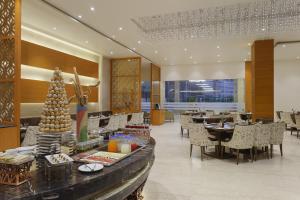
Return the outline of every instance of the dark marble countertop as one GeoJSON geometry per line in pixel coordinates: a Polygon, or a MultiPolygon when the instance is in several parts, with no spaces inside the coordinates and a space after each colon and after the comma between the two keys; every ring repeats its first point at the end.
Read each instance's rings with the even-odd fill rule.
{"type": "Polygon", "coordinates": [[[143,149],[137,152],[131,156],[121,161],[110,167],[106,167],[100,172],[92,174],[85,174],[78,171],[77,169],[80,164],[74,162],[71,176],[62,176],[58,175],[59,178],[55,178],[48,181],[45,175],[44,170],[40,169],[32,172],[31,180],[19,186],[14,186],[0,185],[0,200],[17,200],[22,199],[26,200],[43,199],[62,199],[66,200],[71,199],[92,199],[96,198],[114,200],[112,199],[120,200],[125,198],[142,185],[146,180],[154,160],[154,155],[155,141],[151,137],[151,142],[143,149]],[[126,189],[119,189],[122,185],[127,184],[126,189]],[[109,192],[113,195],[108,195],[109,192]],[[113,192],[114,190],[119,192],[113,192]]]}

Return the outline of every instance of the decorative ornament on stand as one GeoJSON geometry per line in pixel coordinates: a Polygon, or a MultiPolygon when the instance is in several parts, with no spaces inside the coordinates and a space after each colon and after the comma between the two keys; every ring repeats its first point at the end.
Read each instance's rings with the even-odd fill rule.
{"type": "Polygon", "coordinates": [[[77,114],[76,118],[77,122],[76,132],[77,136],[77,141],[80,142],[84,142],[88,140],[88,126],[87,128],[88,120],[88,113],[87,108],[88,98],[91,93],[90,87],[96,87],[100,84],[100,80],[94,85],[89,86],[87,87],[88,91],[83,91],[83,89],[80,83],[80,80],[77,72],[76,67],[73,68],[74,72],[74,76],[76,77],[70,79],[73,85],[75,93],[75,95],[70,98],[69,102],[74,98],[76,97],[77,101],[77,114]]]}

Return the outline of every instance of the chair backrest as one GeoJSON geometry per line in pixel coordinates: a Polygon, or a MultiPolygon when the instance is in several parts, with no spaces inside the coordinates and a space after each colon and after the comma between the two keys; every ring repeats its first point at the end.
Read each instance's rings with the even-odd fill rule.
{"type": "Polygon", "coordinates": [[[32,146],[37,144],[37,135],[39,132],[39,126],[28,126],[26,131],[24,140],[23,141],[21,146],[32,146]]]}
{"type": "Polygon", "coordinates": [[[106,125],[106,129],[113,130],[117,130],[119,126],[119,121],[120,119],[118,115],[111,115],[107,126],[106,125]]]}
{"type": "Polygon", "coordinates": [[[122,114],[120,115],[119,116],[119,123],[118,128],[125,128],[127,124],[127,120],[128,116],[127,114],[122,114]]]}
{"type": "Polygon", "coordinates": [[[182,128],[183,128],[187,129],[189,125],[190,122],[191,124],[192,120],[192,116],[190,115],[181,114],[180,117],[180,121],[182,128]]]}
{"type": "Polygon", "coordinates": [[[231,112],[230,115],[233,119],[234,124],[235,123],[237,123],[241,122],[240,114],[237,112],[231,112]]]}
{"type": "Polygon", "coordinates": [[[140,112],[139,115],[139,120],[138,124],[144,124],[144,112],[140,112]]]}
{"type": "Polygon", "coordinates": [[[213,110],[208,110],[205,112],[207,117],[210,117],[214,115],[215,114],[213,110]]]}
{"type": "Polygon", "coordinates": [[[98,130],[99,128],[100,118],[98,117],[90,117],[88,120],[88,129],[89,131],[98,130]]]}
{"type": "Polygon", "coordinates": [[[204,124],[200,123],[191,123],[189,129],[189,135],[190,143],[196,145],[205,145],[205,143],[209,140],[208,138],[209,134],[207,130],[204,126],[204,124]]]}
{"type": "Polygon", "coordinates": [[[256,126],[254,125],[240,126],[242,125],[236,125],[234,131],[232,138],[230,142],[232,144],[238,149],[248,149],[253,147],[254,143],[254,138],[256,126]]]}
{"type": "Polygon", "coordinates": [[[274,129],[274,123],[269,123],[267,124],[256,124],[255,135],[255,139],[254,146],[258,147],[262,146],[266,146],[270,144],[270,141],[271,135],[274,129]]]}
{"type": "Polygon", "coordinates": [[[270,144],[272,144],[277,145],[282,144],[284,136],[285,128],[286,128],[285,123],[286,122],[278,122],[274,123],[273,131],[272,131],[270,139],[270,144]]]}
{"type": "Polygon", "coordinates": [[[131,119],[128,123],[132,125],[135,125],[140,124],[140,113],[132,113],[132,115],[131,119]]]}
{"type": "Polygon", "coordinates": [[[296,126],[299,130],[300,128],[300,114],[295,114],[294,116],[296,124],[296,126]]]}
{"type": "Polygon", "coordinates": [[[291,116],[292,113],[290,112],[282,112],[281,115],[281,121],[285,122],[287,125],[293,124],[293,122],[291,116]]]}

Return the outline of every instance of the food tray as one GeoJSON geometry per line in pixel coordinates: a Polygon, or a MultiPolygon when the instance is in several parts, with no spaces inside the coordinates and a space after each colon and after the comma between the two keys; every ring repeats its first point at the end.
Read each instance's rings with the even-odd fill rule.
{"type": "Polygon", "coordinates": [[[72,158],[67,155],[63,153],[59,154],[57,154],[49,155],[45,156],[46,160],[53,166],[58,166],[66,164],[68,164],[74,161],[72,158]]]}
{"type": "Polygon", "coordinates": [[[95,149],[88,152],[78,154],[72,157],[75,160],[73,161],[84,163],[91,163],[93,162],[100,163],[107,167],[111,166],[123,160],[141,150],[146,147],[144,146],[138,146],[137,149],[128,154],[115,153],[109,152],[107,150],[107,145],[97,149],[95,149]],[[99,157],[98,161],[92,161],[92,159],[89,159],[94,157],[96,156],[99,157]],[[104,157],[107,156],[109,157],[104,157]]]}

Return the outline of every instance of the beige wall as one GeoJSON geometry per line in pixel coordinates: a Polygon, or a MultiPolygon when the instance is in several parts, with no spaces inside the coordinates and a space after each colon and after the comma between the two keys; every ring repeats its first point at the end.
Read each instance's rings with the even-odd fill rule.
{"type": "Polygon", "coordinates": [[[102,111],[105,111],[110,110],[110,84],[111,86],[110,79],[111,78],[110,71],[110,59],[108,58],[104,58],[103,56],[102,62],[102,66],[101,83],[101,89],[100,102],[102,111]]]}

